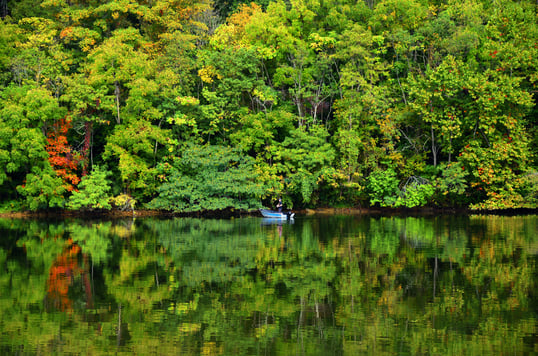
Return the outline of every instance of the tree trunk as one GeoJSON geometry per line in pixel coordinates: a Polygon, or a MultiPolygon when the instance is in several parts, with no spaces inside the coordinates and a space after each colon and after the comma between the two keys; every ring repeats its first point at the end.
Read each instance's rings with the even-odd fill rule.
{"type": "Polygon", "coordinates": [[[433,126],[432,124],[431,131],[431,147],[433,159],[433,165],[436,166],[437,166],[437,155],[438,149],[436,146],[435,142],[435,138],[434,133],[433,126]]]}
{"type": "Polygon", "coordinates": [[[114,82],[115,88],[115,97],[117,113],[117,123],[119,124],[121,123],[120,116],[120,89],[118,81],[117,80],[114,82]]]}
{"type": "Polygon", "coordinates": [[[90,162],[91,148],[92,127],[93,125],[91,121],[86,121],[85,124],[85,135],[84,140],[83,153],[82,151],[84,162],[82,176],[86,176],[88,172],[88,167],[90,162]]]}

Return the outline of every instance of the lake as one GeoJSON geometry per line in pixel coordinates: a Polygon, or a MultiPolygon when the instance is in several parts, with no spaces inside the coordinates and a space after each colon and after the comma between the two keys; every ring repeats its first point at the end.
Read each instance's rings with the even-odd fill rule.
{"type": "Polygon", "coordinates": [[[143,218],[106,221],[63,220],[59,221],[0,219],[0,354],[181,355],[475,355],[496,354],[525,355],[538,353],[537,296],[538,216],[477,216],[406,217],[390,216],[299,216],[293,221],[280,223],[255,217],[222,220],[183,218],[143,218]]]}

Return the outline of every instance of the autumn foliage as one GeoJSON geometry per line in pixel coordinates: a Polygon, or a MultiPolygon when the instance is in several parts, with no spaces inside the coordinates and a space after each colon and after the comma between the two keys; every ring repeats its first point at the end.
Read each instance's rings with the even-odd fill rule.
{"type": "Polygon", "coordinates": [[[47,143],[46,150],[49,156],[49,161],[58,176],[62,178],[65,188],[69,191],[73,191],[80,181],[80,177],[77,175],[77,171],[82,160],[82,158],[80,154],[72,150],[68,142],[67,133],[72,126],[70,118],[64,118],[55,122],[52,128],[47,134],[47,143]]]}
{"type": "Polygon", "coordinates": [[[77,279],[81,279],[81,283],[84,290],[86,302],[86,306],[92,305],[92,293],[87,264],[87,257],[82,255],[80,246],[69,241],[68,245],[63,252],[55,260],[50,269],[47,284],[47,301],[49,305],[59,310],[64,311],[73,309],[73,301],[70,295],[70,289],[72,289],[77,279]],[[82,264],[80,258],[82,256],[82,264]]]}

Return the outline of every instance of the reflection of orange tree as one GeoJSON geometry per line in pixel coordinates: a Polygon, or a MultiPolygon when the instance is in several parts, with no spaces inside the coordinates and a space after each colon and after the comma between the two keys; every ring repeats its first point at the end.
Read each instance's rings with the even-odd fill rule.
{"type": "Polygon", "coordinates": [[[73,310],[73,292],[76,292],[74,286],[81,282],[86,298],[86,307],[91,307],[92,303],[92,293],[89,275],[89,269],[88,256],[81,253],[81,248],[70,239],[67,246],[62,253],[53,262],[49,272],[49,276],[47,282],[47,295],[46,299],[48,307],[52,307],[62,311],[73,310]],[[82,257],[82,265],[79,263],[82,257]]]}

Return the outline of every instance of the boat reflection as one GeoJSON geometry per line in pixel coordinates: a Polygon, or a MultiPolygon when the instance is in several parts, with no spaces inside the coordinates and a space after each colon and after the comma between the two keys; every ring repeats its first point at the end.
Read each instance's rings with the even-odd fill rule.
{"type": "Polygon", "coordinates": [[[271,218],[262,218],[261,221],[261,225],[273,225],[294,224],[294,220],[292,219],[271,218]]]}

